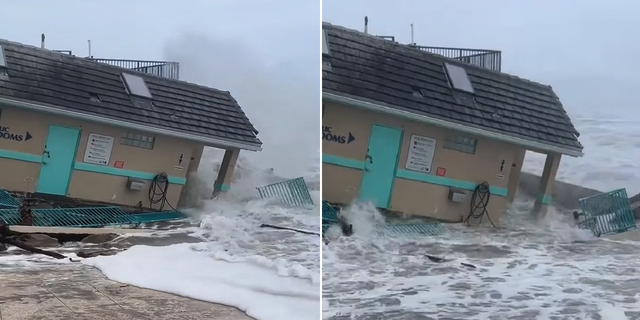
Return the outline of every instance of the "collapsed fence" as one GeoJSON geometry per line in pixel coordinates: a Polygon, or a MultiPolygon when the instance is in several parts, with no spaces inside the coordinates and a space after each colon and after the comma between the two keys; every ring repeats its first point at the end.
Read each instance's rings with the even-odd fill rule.
{"type": "Polygon", "coordinates": [[[270,199],[274,198],[279,200],[283,205],[297,207],[313,206],[313,201],[305,181],[303,177],[292,179],[267,185],[256,188],[262,200],[263,199],[270,199]]]}

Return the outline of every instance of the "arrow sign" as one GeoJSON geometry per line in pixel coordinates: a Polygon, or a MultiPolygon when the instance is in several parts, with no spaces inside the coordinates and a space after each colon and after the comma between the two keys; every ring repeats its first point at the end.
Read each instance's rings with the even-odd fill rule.
{"type": "Polygon", "coordinates": [[[348,139],[347,144],[348,144],[354,141],[355,139],[355,137],[351,134],[353,133],[349,132],[348,137],[348,139]]]}
{"type": "Polygon", "coordinates": [[[31,139],[32,138],[34,137],[27,131],[25,136],[25,140],[23,141],[27,141],[31,139]]]}

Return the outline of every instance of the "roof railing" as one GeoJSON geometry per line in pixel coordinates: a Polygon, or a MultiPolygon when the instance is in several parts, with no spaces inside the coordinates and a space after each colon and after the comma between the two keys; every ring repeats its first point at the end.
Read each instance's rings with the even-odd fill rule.
{"type": "Polygon", "coordinates": [[[413,45],[409,46],[428,52],[444,56],[448,58],[454,59],[473,65],[496,71],[501,71],[501,51],[493,50],[459,48],[440,47],[436,47],[413,45]]]}
{"type": "Polygon", "coordinates": [[[89,57],[90,60],[123,68],[151,74],[157,76],[177,80],[179,80],[179,62],[155,61],[136,60],[114,59],[102,59],[89,57]]]}

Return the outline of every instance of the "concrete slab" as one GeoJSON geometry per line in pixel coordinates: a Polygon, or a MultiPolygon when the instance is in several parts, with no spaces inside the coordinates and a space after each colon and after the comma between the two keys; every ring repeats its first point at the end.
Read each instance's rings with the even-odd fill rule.
{"type": "Polygon", "coordinates": [[[107,279],[97,269],[79,264],[57,265],[25,269],[1,269],[0,274],[0,320],[31,320],[58,319],[91,320],[120,319],[124,320],[191,319],[230,320],[248,320],[253,319],[236,308],[186,298],[118,283],[107,279]]]}
{"type": "Polygon", "coordinates": [[[603,238],[620,241],[636,241],[640,242],[640,229],[634,229],[636,230],[632,230],[625,232],[617,234],[603,236],[603,238]]]}

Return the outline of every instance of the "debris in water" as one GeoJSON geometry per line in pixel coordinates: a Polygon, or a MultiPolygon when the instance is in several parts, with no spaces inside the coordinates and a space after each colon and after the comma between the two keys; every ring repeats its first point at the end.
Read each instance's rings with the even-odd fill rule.
{"type": "Polygon", "coordinates": [[[353,225],[348,223],[345,218],[341,217],[339,219],[339,223],[341,227],[343,235],[348,236],[354,235],[353,234],[353,225]]]}
{"type": "Polygon", "coordinates": [[[471,268],[476,269],[478,268],[474,265],[466,263],[461,263],[462,267],[463,266],[471,268]]]}
{"type": "Polygon", "coordinates": [[[428,259],[434,262],[438,263],[448,261],[448,259],[438,257],[429,255],[425,255],[428,259]]]}
{"type": "Polygon", "coordinates": [[[278,226],[269,224],[261,224],[260,227],[273,228],[273,229],[286,230],[292,231],[304,234],[317,235],[319,236],[320,234],[315,232],[303,230],[287,227],[278,226]]]}

